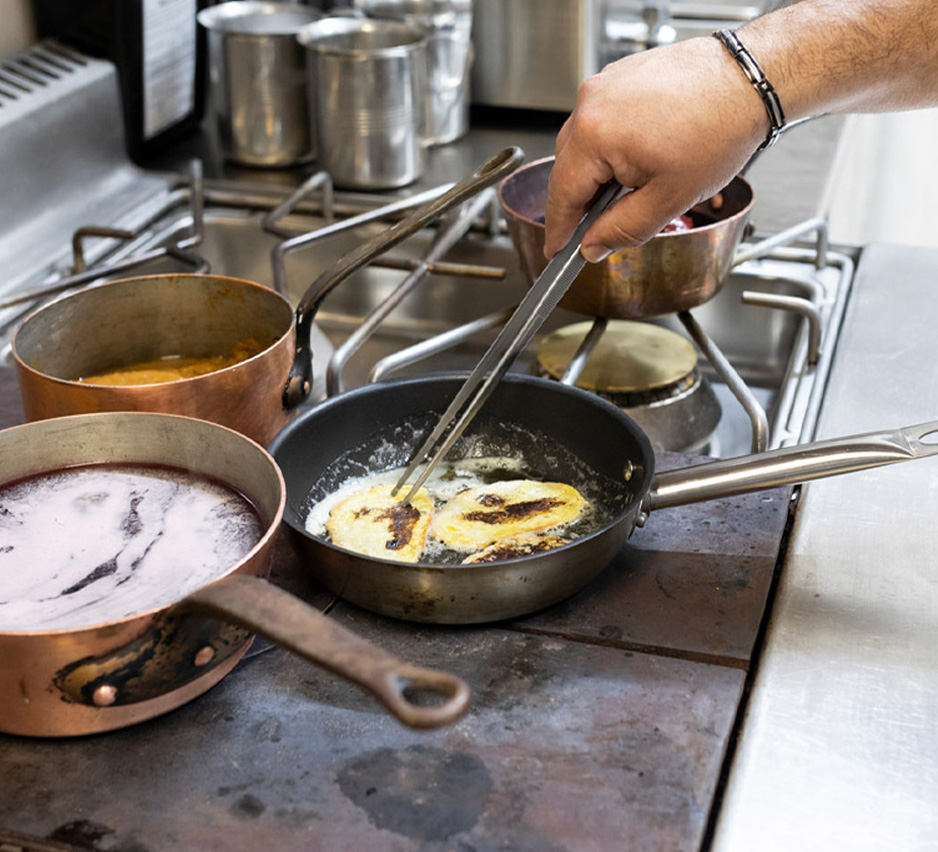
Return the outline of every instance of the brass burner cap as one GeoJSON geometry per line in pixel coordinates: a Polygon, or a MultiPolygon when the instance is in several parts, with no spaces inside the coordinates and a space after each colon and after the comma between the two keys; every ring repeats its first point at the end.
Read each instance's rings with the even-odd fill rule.
{"type": "MultiPolygon", "coordinates": [[[[687,378],[696,369],[697,355],[692,344],[677,333],[650,323],[625,320],[609,320],[605,330],[590,356],[577,382],[578,387],[606,394],[641,392],[671,386],[687,378]]],[[[553,379],[561,378],[594,323],[586,321],[561,328],[544,339],[538,348],[538,361],[542,370],[553,379]]]]}

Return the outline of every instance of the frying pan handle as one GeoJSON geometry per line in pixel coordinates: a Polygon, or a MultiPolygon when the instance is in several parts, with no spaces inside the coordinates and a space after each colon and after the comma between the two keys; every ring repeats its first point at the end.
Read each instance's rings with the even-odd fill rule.
{"type": "Polygon", "coordinates": [[[304,402],[312,385],[312,372],[310,338],[313,321],[322,302],[337,285],[378,256],[429,224],[448,211],[466,201],[512,172],[520,165],[524,157],[523,149],[509,146],[486,161],[469,176],[460,181],[444,193],[413,212],[399,222],[346,255],[336,264],[321,274],[304,293],[296,309],[296,322],[297,340],[294,361],[283,392],[283,407],[289,410],[304,402]]]}
{"type": "Polygon", "coordinates": [[[468,710],[471,694],[469,686],[460,678],[441,671],[423,668],[404,662],[353,633],[299,599],[261,578],[235,574],[206,586],[187,596],[182,603],[185,607],[237,624],[263,636],[369,691],[401,722],[413,728],[434,728],[457,721],[468,710]],[[444,701],[423,707],[411,701],[408,696],[411,691],[429,693],[444,701]]]}
{"type": "Polygon", "coordinates": [[[643,512],[713,499],[734,496],[885,465],[938,455],[938,420],[892,431],[875,432],[788,447],[763,453],[666,471],[656,476],[643,503],[643,512]]]}

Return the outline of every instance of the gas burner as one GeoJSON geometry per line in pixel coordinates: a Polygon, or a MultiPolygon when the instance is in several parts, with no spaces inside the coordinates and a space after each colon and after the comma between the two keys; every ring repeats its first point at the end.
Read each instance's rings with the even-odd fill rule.
{"type": "MultiPolygon", "coordinates": [[[[609,396],[626,405],[642,405],[679,395],[692,383],[697,364],[697,355],[691,343],[676,333],[662,327],[638,321],[610,320],[576,381],[577,386],[609,396]]],[[[554,378],[561,379],[593,326],[593,322],[582,322],[563,327],[544,339],[538,350],[538,361],[543,371],[554,378]]]]}
{"type": "Polygon", "coordinates": [[[676,332],[643,321],[610,320],[602,325],[587,321],[566,326],[547,336],[539,346],[537,359],[541,374],[592,391],[614,403],[631,415],[648,434],[657,449],[686,452],[703,450],[721,418],[721,407],[709,384],[701,375],[697,366],[697,354],[692,344],[676,332]],[[579,355],[585,357],[581,368],[571,375],[571,366],[579,355]],[[591,334],[599,335],[592,343],[588,340],[591,334]]]}

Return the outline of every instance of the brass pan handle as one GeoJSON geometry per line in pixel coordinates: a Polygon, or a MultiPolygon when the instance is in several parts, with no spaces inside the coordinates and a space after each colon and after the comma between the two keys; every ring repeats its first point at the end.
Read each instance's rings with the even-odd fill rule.
{"type": "Polygon", "coordinates": [[[321,274],[305,292],[296,309],[296,326],[297,340],[294,361],[283,392],[283,407],[290,411],[306,399],[312,385],[310,334],[313,321],[322,302],[337,285],[378,256],[434,221],[448,211],[470,199],[512,172],[521,164],[524,156],[522,149],[514,146],[502,150],[484,162],[469,176],[460,181],[444,193],[413,212],[396,224],[343,257],[338,263],[321,274]]]}
{"type": "Polygon", "coordinates": [[[244,627],[362,687],[376,697],[399,721],[413,728],[434,728],[457,721],[468,710],[471,694],[469,686],[455,675],[406,663],[338,624],[301,600],[265,580],[251,576],[234,574],[203,587],[185,598],[180,605],[244,627]],[[418,705],[409,696],[426,693],[443,700],[434,704],[418,705]]]}

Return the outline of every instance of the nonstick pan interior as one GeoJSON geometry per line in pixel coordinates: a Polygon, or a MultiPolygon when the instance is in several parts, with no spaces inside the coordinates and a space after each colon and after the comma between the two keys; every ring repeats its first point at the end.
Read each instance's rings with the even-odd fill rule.
{"type": "Polygon", "coordinates": [[[544,379],[509,375],[501,383],[451,455],[524,455],[524,466],[543,478],[570,483],[599,505],[597,527],[569,545],[542,553],[494,563],[463,566],[443,563],[404,564],[354,554],[306,532],[305,524],[310,505],[349,478],[405,465],[423,437],[460,388],[464,376],[439,376],[382,383],[340,395],[303,414],[280,433],[269,449],[285,474],[287,499],[284,519],[309,557],[307,566],[322,583],[351,601],[378,612],[412,620],[452,623],[473,623],[511,617],[550,605],[579,589],[606,564],[629,536],[653,470],[654,458],[648,439],[628,417],[606,401],[544,379]]]}
{"type": "MultiPolygon", "coordinates": [[[[602,503],[602,514],[608,525],[633,504],[644,479],[639,472],[652,475],[653,457],[641,432],[622,434],[621,418],[609,419],[609,404],[591,405],[589,396],[537,378],[511,377],[504,381],[450,455],[454,457],[524,457],[524,467],[540,478],[566,482],[589,493],[602,503]],[[542,398],[544,384],[550,384],[550,398],[542,398]]],[[[314,409],[300,422],[284,430],[271,447],[287,481],[287,511],[292,523],[302,528],[309,508],[351,478],[404,466],[462,383],[462,378],[417,379],[378,385],[345,394],[314,409]]]]}

